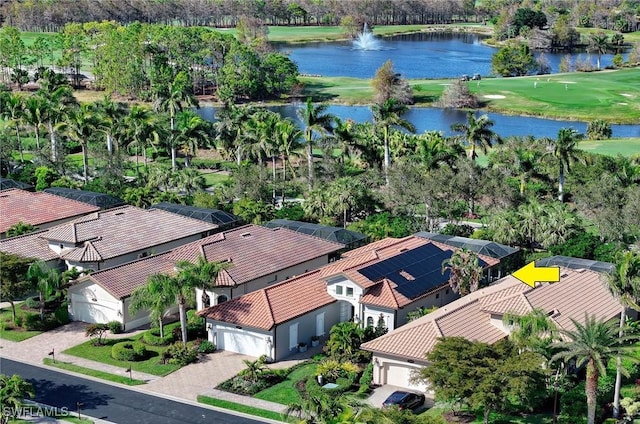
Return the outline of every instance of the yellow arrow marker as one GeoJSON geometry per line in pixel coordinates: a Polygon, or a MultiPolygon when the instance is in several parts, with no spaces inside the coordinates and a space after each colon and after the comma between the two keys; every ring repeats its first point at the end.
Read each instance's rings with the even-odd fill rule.
{"type": "Polygon", "coordinates": [[[529,286],[534,287],[536,282],[558,282],[560,279],[560,267],[536,267],[535,262],[531,262],[511,275],[513,276],[529,286]]]}

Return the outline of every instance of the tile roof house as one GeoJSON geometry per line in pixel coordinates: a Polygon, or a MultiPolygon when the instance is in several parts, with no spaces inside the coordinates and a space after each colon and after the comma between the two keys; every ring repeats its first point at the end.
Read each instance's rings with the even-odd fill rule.
{"type": "Polygon", "coordinates": [[[160,273],[175,273],[175,264],[180,261],[195,262],[199,256],[203,256],[210,262],[229,262],[230,266],[219,274],[215,288],[208,290],[204,296],[201,290],[196,290],[197,309],[225,302],[230,299],[255,291],[329,263],[344,246],[284,229],[269,229],[254,225],[247,225],[209,236],[175,248],[170,251],[93,273],[78,280],[77,284],[69,288],[70,310],[73,319],[88,322],[107,322],[113,320],[121,321],[127,330],[149,323],[148,315],[145,311],[132,316],[129,312],[130,295],[137,287],[145,285],[150,275],[160,273]]]}
{"type": "Polygon", "coordinates": [[[509,275],[493,285],[476,291],[363,345],[362,349],[373,352],[374,384],[388,384],[415,390],[426,390],[426,385],[410,382],[411,374],[427,364],[425,355],[437,342],[440,337],[456,336],[487,343],[494,343],[508,336],[511,330],[504,325],[502,319],[505,313],[524,314],[536,308],[545,310],[559,328],[573,329],[572,319],[583,323],[586,311],[598,319],[611,319],[619,316],[622,307],[609,291],[601,273],[583,269],[572,269],[561,267],[561,280],[552,284],[545,283],[532,288],[509,275]]]}
{"type": "Polygon", "coordinates": [[[7,230],[20,222],[29,224],[40,229],[46,229],[99,210],[99,208],[94,206],[42,192],[34,192],[17,189],[9,189],[0,191],[0,239],[5,238],[7,230]]]}
{"type": "MultiPolygon", "coordinates": [[[[57,260],[65,261],[67,268],[75,267],[79,270],[98,270],[111,267],[152,254],[166,251],[191,241],[199,239],[215,231],[217,226],[159,210],[146,210],[131,206],[124,206],[104,211],[95,212],[37,233],[0,240],[0,251],[48,261],[57,260]]],[[[57,199],[67,200],[57,196],[49,195],[57,199]]]]}
{"type": "MultiPolygon", "coordinates": [[[[458,297],[448,287],[448,272],[442,273],[442,261],[452,255],[454,248],[416,237],[408,237],[401,239],[386,239],[345,253],[342,259],[303,275],[201,311],[200,315],[206,318],[209,330],[209,338],[218,348],[255,356],[265,354],[276,361],[295,353],[299,342],[309,343],[312,336],[324,337],[334,324],[352,319],[368,326],[375,326],[381,318],[390,330],[405,323],[407,314],[419,307],[441,306],[458,297]]],[[[500,261],[482,256],[480,261],[487,267],[495,265],[500,261]]]]}

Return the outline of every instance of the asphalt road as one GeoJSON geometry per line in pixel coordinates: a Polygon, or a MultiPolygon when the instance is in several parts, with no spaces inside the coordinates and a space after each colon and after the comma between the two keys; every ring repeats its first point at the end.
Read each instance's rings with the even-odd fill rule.
{"type": "Polygon", "coordinates": [[[71,375],[2,358],[0,358],[0,373],[7,375],[18,374],[34,385],[36,396],[34,401],[61,408],[65,407],[74,413],[77,409],[77,401],[82,403],[81,411],[92,417],[123,424],[135,423],[172,424],[206,423],[225,424],[255,424],[263,422],[175,401],[89,380],[71,375]]]}

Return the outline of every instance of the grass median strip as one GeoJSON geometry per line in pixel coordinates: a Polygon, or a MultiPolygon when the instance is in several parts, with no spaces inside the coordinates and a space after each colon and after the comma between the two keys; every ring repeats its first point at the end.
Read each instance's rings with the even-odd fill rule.
{"type": "Polygon", "coordinates": [[[295,422],[289,419],[288,419],[280,413],[249,406],[229,401],[214,398],[202,395],[199,395],[196,400],[201,403],[246,414],[282,422],[295,422]]]}
{"type": "Polygon", "coordinates": [[[146,384],[146,382],[142,380],[132,379],[126,376],[122,376],[105,372],[84,367],[73,364],[67,362],[55,361],[49,358],[44,358],[43,363],[47,365],[70,371],[118,383],[132,386],[137,385],[146,384]]]}

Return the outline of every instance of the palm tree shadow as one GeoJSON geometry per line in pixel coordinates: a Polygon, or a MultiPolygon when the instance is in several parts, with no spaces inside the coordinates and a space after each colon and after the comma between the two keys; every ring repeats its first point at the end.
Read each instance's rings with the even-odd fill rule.
{"type": "Polygon", "coordinates": [[[28,380],[33,386],[36,394],[35,401],[48,405],[54,405],[61,408],[65,407],[72,411],[76,410],[80,402],[83,410],[95,409],[99,406],[108,405],[113,396],[103,394],[90,389],[87,385],[79,384],[75,385],[63,384],[57,384],[54,382],[43,379],[30,379],[28,380]]]}

